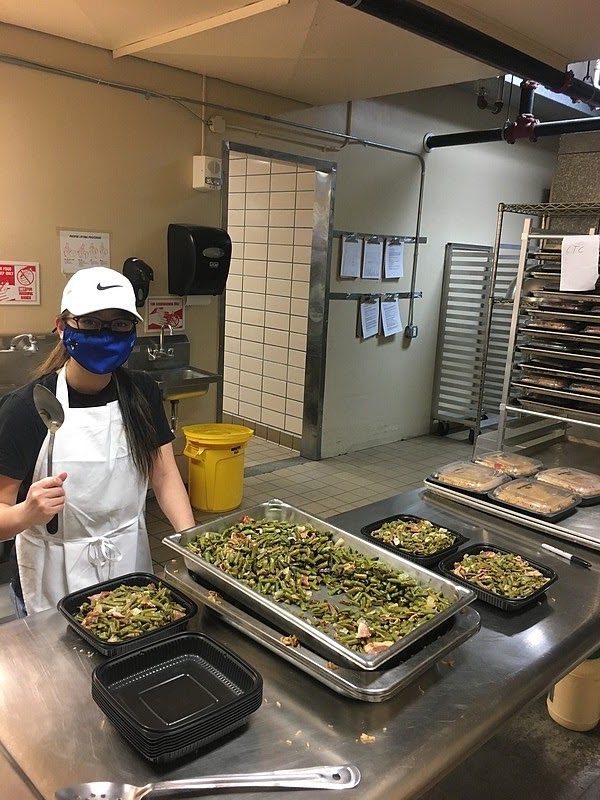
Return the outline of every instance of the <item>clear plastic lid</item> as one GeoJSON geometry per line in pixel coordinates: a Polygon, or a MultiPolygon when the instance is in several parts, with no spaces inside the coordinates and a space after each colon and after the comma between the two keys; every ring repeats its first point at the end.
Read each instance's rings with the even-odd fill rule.
{"type": "Polygon", "coordinates": [[[479,455],[474,459],[476,463],[487,466],[512,477],[528,477],[533,475],[543,468],[543,463],[536,459],[511,452],[497,451],[479,455]]]}
{"type": "Polygon", "coordinates": [[[600,475],[569,467],[559,467],[542,471],[536,476],[538,480],[560,487],[575,493],[585,498],[600,495],[600,475]]]}
{"type": "Polygon", "coordinates": [[[562,488],[530,478],[516,480],[495,489],[492,494],[495,498],[514,507],[539,514],[552,515],[566,510],[577,504],[579,497],[575,494],[562,488]]]}
{"type": "Polygon", "coordinates": [[[432,477],[441,483],[470,491],[485,493],[499,486],[510,478],[507,475],[495,469],[468,461],[456,461],[441,467],[433,473],[432,477]]]}

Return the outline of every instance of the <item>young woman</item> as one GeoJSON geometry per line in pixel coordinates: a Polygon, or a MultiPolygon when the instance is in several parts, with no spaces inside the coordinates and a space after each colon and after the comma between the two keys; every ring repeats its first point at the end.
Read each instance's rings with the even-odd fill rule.
{"type": "Polygon", "coordinates": [[[16,537],[11,584],[19,616],[51,608],[62,596],[95,583],[134,571],[153,571],[144,519],[146,492],[150,482],[160,506],[176,532],[195,525],[191,506],[174,459],[171,434],[157,384],[143,372],[127,371],[123,366],[135,344],[138,315],[132,286],[124,275],[107,268],[88,268],[75,273],[65,287],[56,327],[60,340],[36,374],[38,379],[6,396],[0,406],[0,540],[16,537]],[[52,391],[63,406],[65,419],[55,436],[52,475],[47,475],[48,432],[33,403],[33,387],[38,382],[52,391]],[[46,524],[58,513],[58,533],[49,534],[46,524]]]}

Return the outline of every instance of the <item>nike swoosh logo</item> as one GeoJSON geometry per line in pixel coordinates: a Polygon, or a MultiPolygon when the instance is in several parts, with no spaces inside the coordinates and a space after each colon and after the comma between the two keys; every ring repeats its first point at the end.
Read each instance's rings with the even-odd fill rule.
{"type": "Polygon", "coordinates": [[[100,290],[105,290],[113,288],[121,288],[121,285],[112,285],[102,286],[99,282],[97,285],[97,289],[100,290]]]}

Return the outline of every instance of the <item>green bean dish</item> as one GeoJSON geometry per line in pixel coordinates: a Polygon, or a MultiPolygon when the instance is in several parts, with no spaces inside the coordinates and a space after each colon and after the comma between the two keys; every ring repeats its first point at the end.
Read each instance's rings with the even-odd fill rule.
{"type": "Polygon", "coordinates": [[[444,528],[438,526],[425,519],[419,520],[405,520],[399,519],[384,523],[379,529],[370,532],[372,537],[385,543],[399,548],[418,556],[426,556],[435,554],[452,546],[456,540],[456,535],[444,528]]]}
{"type": "Polygon", "coordinates": [[[119,642],[151,632],[185,616],[186,612],[183,606],[173,600],[169,588],[151,583],[144,586],[122,585],[110,591],[103,591],[88,597],[87,601],[82,604],[74,618],[83,628],[102,640],[111,643],[119,642]]]}
{"type": "Polygon", "coordinates": [[[320,531],[310,525],[284,521],[243,517],[241,521],[220,532],[204,532],[186,545],[188,549],[231,576],[274,601],[292,606],[295,614],[347,647],[359,652],[374,653],[384,651],[426,621],[448,608],[450,602],[442,594],[419,583],[410,576],[351,549],[341,539],[335,540],[331,533],[320,531]]]}
{"type": "Polygon", "coordinates": [[[461,561],[455,563],[450,571],[454,574],[466,581],[484,589],[510,599],[524,599],[548,583],[549,579],[520,556],[508,553],[500,553],[484,550],[479,553],[465,555],[461,561]]]}

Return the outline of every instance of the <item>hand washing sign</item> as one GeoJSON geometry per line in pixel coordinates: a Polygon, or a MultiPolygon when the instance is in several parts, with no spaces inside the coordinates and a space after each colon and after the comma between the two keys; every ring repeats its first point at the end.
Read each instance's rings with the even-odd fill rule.
{"type": "Polygon", "coordinates": [[[0,305],[40,305],[39,281],[39,262],[18,262],[0,261],[0,305]]]}
{"type": "Polygon", "coordinates": [[[60,245],[61,271],[65,274],[71,274],[81,269],[91,267],[110,267],[110,234],[105,232],[97,232],[66,230],[60,230],[60,245]]]}
{"type": "Polygon", "coordinates": [[[184,329],[184,305],[183,298],[166,297],[149,297],[147,303],[146,326],[146,331],[151,332],[160,331],[163,325],[169,324],[174,331],[180,331],[184,329]]]}

